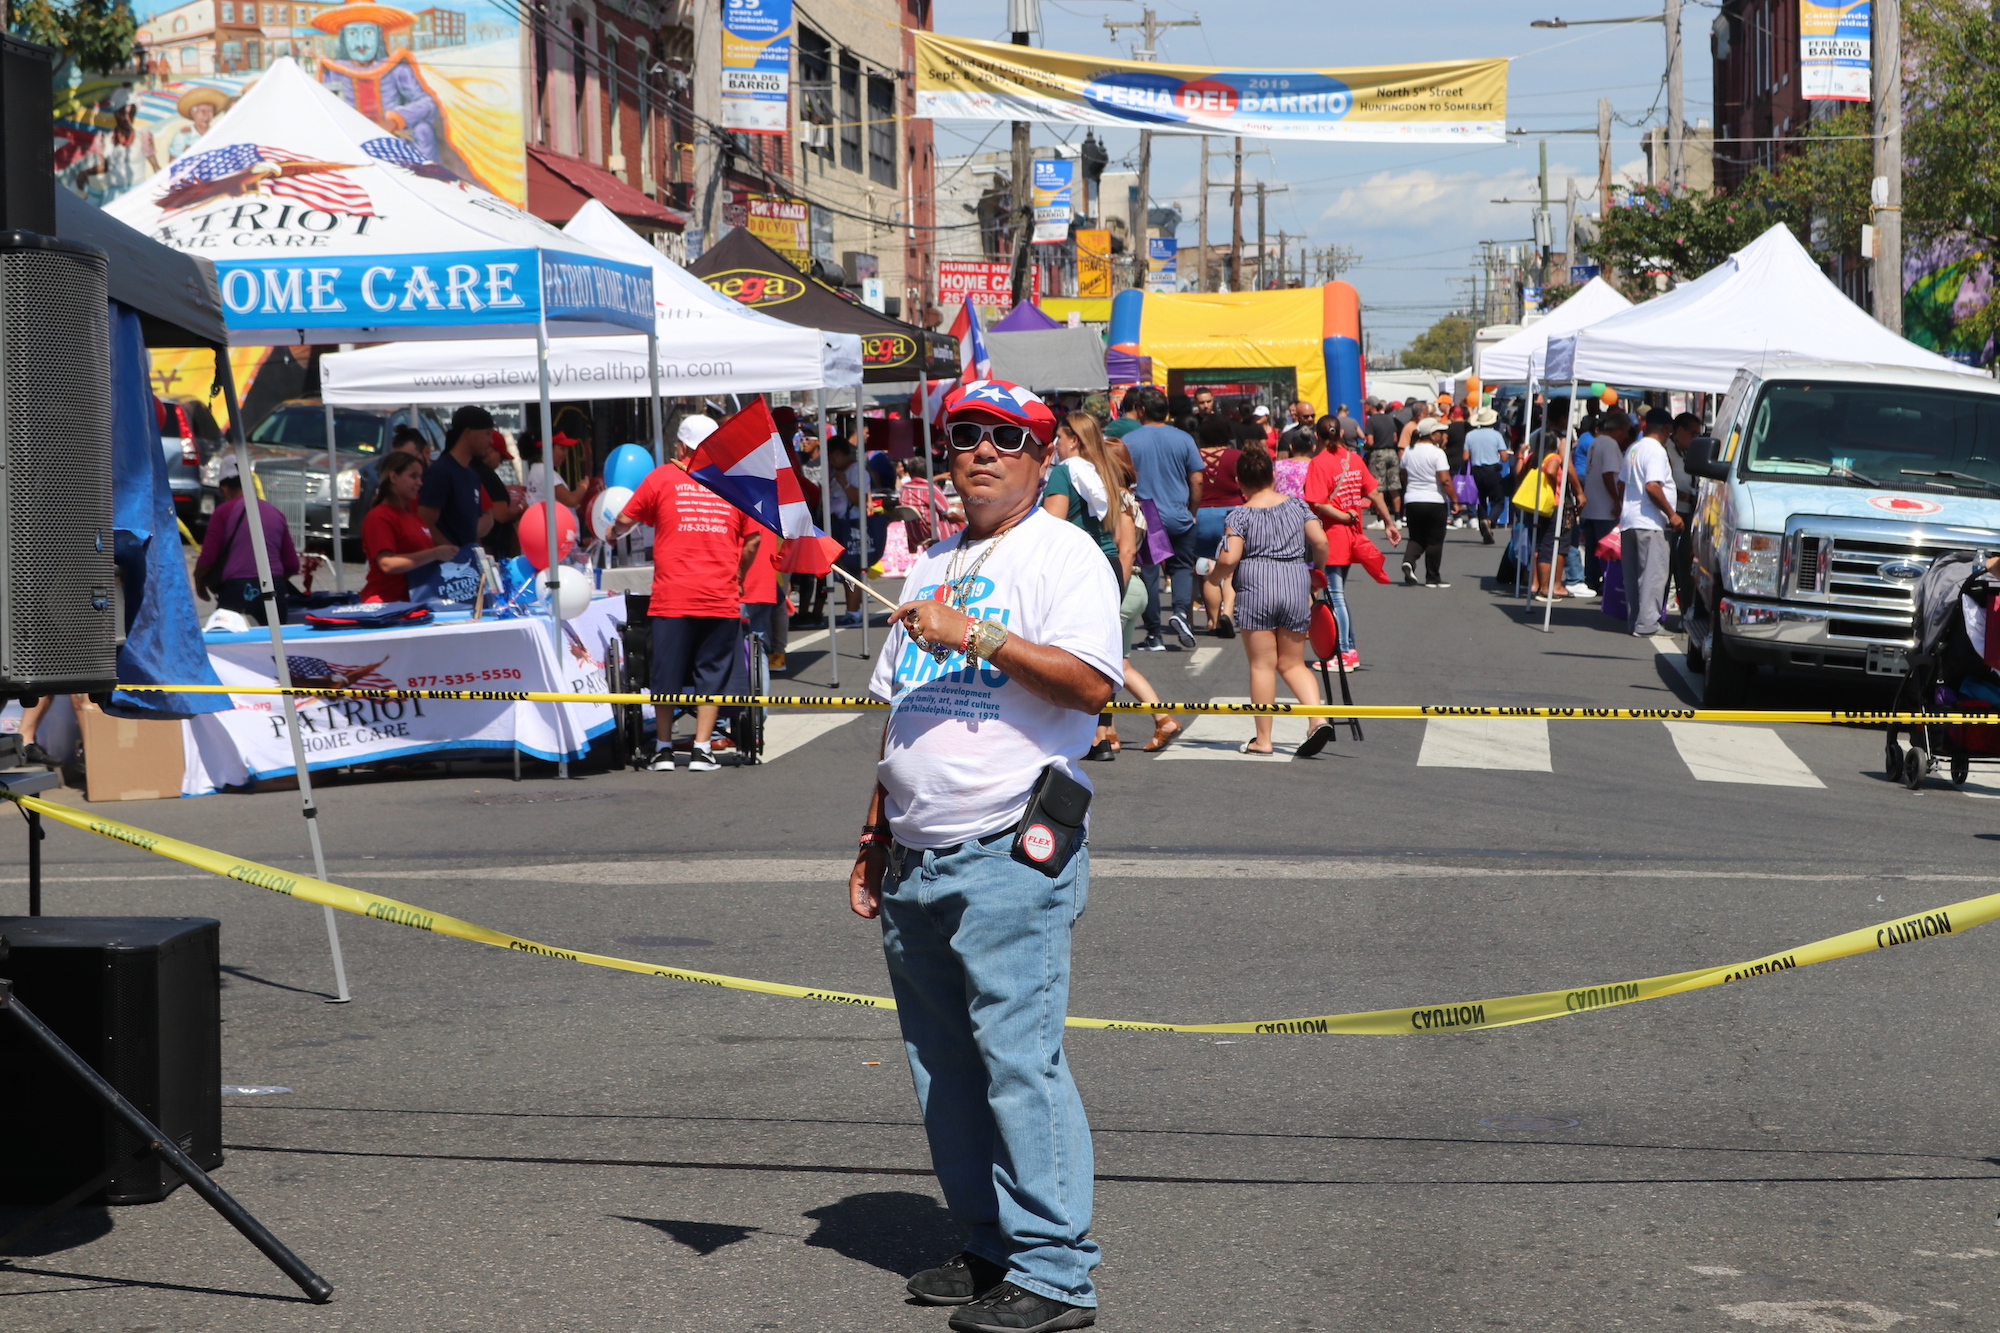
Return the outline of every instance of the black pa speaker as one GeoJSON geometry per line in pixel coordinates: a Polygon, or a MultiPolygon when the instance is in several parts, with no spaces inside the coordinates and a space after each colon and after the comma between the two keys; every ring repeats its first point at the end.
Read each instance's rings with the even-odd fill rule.
{"type": "Polygon", "coordinates": [[[115,684],[119,622],[113,558],[112,416],[106,255],[94,247],[17,230],[0,232],[0,697],[110,691],[115,684]]]}
{"type": "MultiPolygon", "coordinates": [[[[18,999],[203,1168],[210,1171],[221,1165],[221,1102],[219,922],[212,919],[4,917],[0,929],[8,949],[0,974],[11,978],[18,999]]],[[[0,1019],[0,1205],[47,1205],[107,1171],[110,1183],[88,1203],[145,1204],[163,1199],[182,1182],[73,1077],[52,1062],[11,1023],[0,1019]]]]}

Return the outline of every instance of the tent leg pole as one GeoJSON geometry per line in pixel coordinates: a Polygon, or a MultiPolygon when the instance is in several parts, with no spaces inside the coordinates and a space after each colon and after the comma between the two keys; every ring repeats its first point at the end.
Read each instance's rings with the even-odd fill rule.
{"type": "Polygon", "coordinates": [[[666,461],[664,450],[664,407],[660,386],[657,328],[647,334],[652,413],[652,426],[653,448],[656,467],[664,465],[666,461]]]}
{"type": "Polygon", "coordinates": [[[343,529],[338,482],[338,470],[334,408],[330,403],[324,403],[329,491],[331,538],[330,548],[335,592],[344,592],[344,577],[342,555],[343,529]]]}
{"type": "MultiPolygon", "coordinates": [[[[831,534],[831,492],[835,483],[830,460],[830,435],[827,428],[827,395],[824,386],[816,391],[816,429],[820,438],[819,454],[823,481],[821,488],[823,530],[831,534]]],[[[838,581],[830,573],[823,576],[826,584],[825,605],[829,638],[829,658],[832,665],[830,688],[839,687],[837,610],[831,593],[838,581]]]]}
{"type": "MultiPolygon", "coordinates": [[[[558,558],[559,540],[554,491],[555,477],[554,434],[550,400],[547,333],[545,321],[538,321],[536,332],[539,394],[546,467],[549,483],[548,497],[544,503],[548,562],[544,584],[551,631],[553,661],[559,666],[563,659],[563,629],[558,604],[560,562],[558,558]]],[[[556,705],[558,740],[558,778],[568,779],[568,759],[567,714],[563,705],[556,705]]]]}
{"type": "MultiPolygon", "coordinates": [[[[1562,439],[1563,461],[1556,514],[1557,544],[1554,556],[1556,561],[1566,561],[1566,545],[1561,521],[1573,459],[1576,421],[1576,386],[1573,380],[1562,439]]],[[[1552,596],[1545,604],[1543,633],[1552,633],[1552,618],[1553,600],[1552,596]]],[[[1556,563],[1551,562],[1551,588],[1555,577],[1556,563]]]]}
{"type": "MultiPolygon", "coordinates": [[[[263,529],[257,488],[245,441],[233,372],[226,349],[216,349],[216,362],[229,420],[229,440],[235,450],[245,511],[273,653],[276,681],[288,691],[292,684],[282,631],[282,617],[263,529]]],[[[288,692],[281,700],[294,761],[295,772],[317,878],[326,880],[327,872],[314,796],[295,701],[288,692]]],[[[337,920],[331,907],[323,908],[338,995],[331,1003],[348,1003],[352,998],[348,987],[337,920]]]]}
{"type": "MultiPolygon", "coordinates": [[[[862,416],[862,385],[856,384],[854,391],[855,437],[855,454],[860,473],[858,488],[859,512],[856,517],[859,548],[860,581],[865,581],[870,563],[868,535],[869,502],[871,497],[870,476],[865,465],[865,423],[862,416]]],[[[860,609],[861,656],[865,661],[869,656],[869,624],[870,612],[867,602],[863,597],[860,609]]]]}

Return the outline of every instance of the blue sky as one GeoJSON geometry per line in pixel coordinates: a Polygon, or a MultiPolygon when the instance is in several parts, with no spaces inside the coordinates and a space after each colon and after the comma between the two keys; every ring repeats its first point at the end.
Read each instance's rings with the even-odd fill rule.
{"type": "MultiPolygon", "coordinates": [[[[1269,155],[1245,156],[1245,177],[1291,186],[1267,204],[1267,227],[1308,235],[1310,245],[1340,244],[1358,249],[1364,261],[1344,277],[1361,291],[1370,340],[1383,350],[1401,346],[1463,298],[1480,240],[1519,241],[1531,235],[1530,207],[1491,204],[1490,200],[1531,198],[1537,167],[1536,131],[1590,128],[1593,134],[1549,136],[1551,195],[1559,203],[1569,175],[1588,187],[1596,175],[1596,103],[1608,95],[1615,115],[1641,123],[1664,124],[1664,44],[1661,24],[1541,30],[1531,20],[1626,17],[1657,10],[1658,0],[1488,0],[1475,4],[1420,0],[1235,0],[1209,5],[1150,0],[1162,20],[1202,16],[1202,27],[1171,29],[1160,38],[1161,60],[1264,68],[1390,64],[1424,60],[1510,56],[1508,127],[1530,131],[1525,140],[1494,146],[1323,145],[1299,141],[1261,141],[1269,155]]],[[[1087,54],[1127,55],[1136,35],[1127,29],[1114,47],[1102,21],[1140,19],[1143,0],[1042,0],[1043,31],[1035,44],[1087,54]]],[[[1198,140],[1155,136],[1152,193],[1157,203],[1180,203],[1187,217],[1179,237],[1193,245],[1199,173],[1198,140]]],[[[1712,116],[1708,30],[1717,8],[1688,2],[1683,12],[1685,114],[1690,122],[1712,116]]],[[[935,0],[934,27],[956,35],[1005,40],[1006,0],[935,0]]],[[[939,154],[970,151],[993,127],[985,122],[939,121],[939,154]]],[[[1641,158],[1640,127],[1613,123],[1613,162],[1621,169],[1641,158]]],[[[1136,161],[1137,132],[1100,130],[1114,161],[1136,161]]],[[[1227,241],[1227,190],[1211,198],[1211,240],[1227,241]]],[[[1037,127],[1036,146],[1082,141],[1082,128],[1037,127]]],[[[1004,126],[986,144],[1006,146],[1004,126]]],[[[1226,175],[1226,158],[1211,174],[1226,175]]]]}

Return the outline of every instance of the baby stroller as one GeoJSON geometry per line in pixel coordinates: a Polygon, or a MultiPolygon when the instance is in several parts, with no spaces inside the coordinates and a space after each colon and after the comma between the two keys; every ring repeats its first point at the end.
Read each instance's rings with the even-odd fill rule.
{"type": "MultiPolygon", "coordinates": [[[[1895,711],[2000,712],[2000,672],[1988,664],[1967,623],[1965,600],[1970,599],[1980,611],[1980,618],[1996,613],[1996,596],[2000,594],[2000,578],[1988,570],[1981,555],[1959,549],[1938,556],[1916,586],[1914,601],[1915,646],[1896,696],[1895,711]]],[[[2000,763],[2000,725],[1889,724],[1885,745],[1885,768],[1889,777],[1916,791],[1926,775],[1948,763],[1951,783],[1964,784],[1973,763],[2000,763]],[[1907,751],[1898,741],[1903,732],[1909,736],[1907,751]]],[[[1982,628],[1982,639],[1999,628],[1982,628]]]]}

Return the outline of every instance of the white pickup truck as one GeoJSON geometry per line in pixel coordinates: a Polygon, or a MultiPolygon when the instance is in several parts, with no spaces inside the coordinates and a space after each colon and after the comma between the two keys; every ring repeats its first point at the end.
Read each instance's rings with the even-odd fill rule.
{"type": "Polygon", "coordinates": [[[1714,419],[1713,436],[1698,439],[1687,453],[1686,471],[1700,481],[1691,539],[1696,602],[1687,615],[1689,665],[1705,670],[1704,703],[1712,707],[1740,706],[1753,686],[1759,664],[1860,682],[1869,674],[1903,674],[1912,642],[1912,591],[1934,557],[1951,548],[2000,553],[2000,383],[1979,376],[1820,361],[1776,360],[1739,374],[1714,419]]]}

